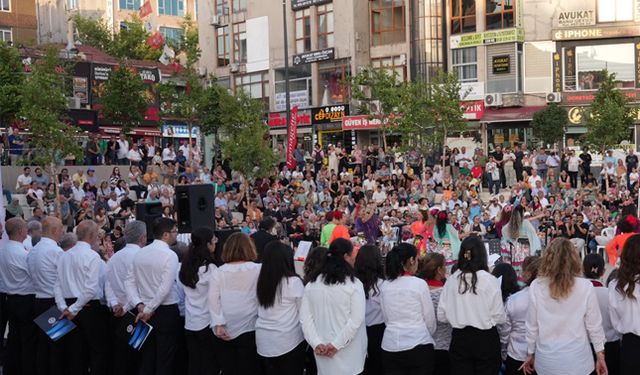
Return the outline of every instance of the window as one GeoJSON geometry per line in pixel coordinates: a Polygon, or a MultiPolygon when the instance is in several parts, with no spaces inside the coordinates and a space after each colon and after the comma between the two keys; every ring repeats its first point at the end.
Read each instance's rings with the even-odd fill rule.
{"type": "Polygon", "coordinates": [[[121,0],[119,1],[120,9],[123,10],[138,10],[141,6],[141,0],[121,0]]]}
{"type": "Polygon", "coordinates": [[[471,48],[453,49],[452,54],[453,60],[452,64],[453,70],[457,72],[459,81],[462,82],[477,82],[477,54],[476,47],[469,47],[471,48]]]}
{"type": "Polygon", "coordinates": [[[0,0],[0,11],[5,11],[9,12],[11,9],[11,0],[0,0]]]}
{"type": "Polygon", "coordinates": [[[221,67],[229,65],[230,61],[230,50],[231,52],[230,43],[230,39],[229,26],[226,26],[217,28],[217,66],[221,67]]]}
{"type": "MultiPolygon", "coordinates": [[[[576,72],[565,72],[565,77],[572,77],[577,78],[577,90],[596,90],[600,87],[600,83],[602,79],[602,70],[606,68],[611,73],[615,73],[619,88],[634,88],[635,77],[634,64],[634,45],[630,43],[628,44],[616,44],[589,46],[581,46],[575,47],[576,62],[575,64],[576,72]]],[[[565,88],[571,82],[565,82],[565,88]]]]}
{"type": "MultiPolygon", "coordinates": [[[[291,107],[298,105],[300,109],[309,107],[312,101],[311,64],[306,64],[289,68],[289,89],[290,93],[291,107]]],[[[286,107],[286,89],[284,69],[275,69],[275,83],[274,87],[275,91],[274,111],[284,111],[286,107]]]]}
{"type": "Polygon", "coordinates": [[[184,4],[184,0],[158,0],[158,11],[160,15],[179,16],[183,17],[185,13],[184,4]]]}
{"type": "Polygon", "coordinates": [[[67,9],[69,10],[73,10],[78,9],[79,4],[78,3],[79,0],[68,0],[67,3],[67,9]]]}
{"type": "Polygon", "coordinates": [[[182,29],[166,27],[160,27],[159,29],[160,33],[164,36],[166,42],[171,45],[175,47],[179,47],[181,43],[183,35],[182,34],[182,29]]]}
{"type": "Polygon", "coordinates": [[[424,0],[424,12],[419,12],[417,30],[425,30],[418,33],[418,39],[415,44],[415,53],[411,53],[416,64],[414,73],[416,78],[428,82],[436,76],[437,72],[443,68],[442,23],[442,19],[441,0],[424,0]]]}
{"type": "Polygon", "coordinates": [[[451,34],[463,33],[476,31],[476,9],[475,0],[451,0],[451,34]]]}
{"type": "Polygon", "coordinates": [[[246,11],[247,7],[247,0],[233,0],[233,12],[236,13],[244,11],[246,11]]]}
{"type": "Polygon", "coordinates": [[[489,30],[513,27],[514,25],[515,15],[514,0],[486,0],[486,29],[489,30]]]}
{"type": "Polygon", "coordinates": [[[229,14],[229,0],[216,0],[216,15],[220,16],[229,14]]]}
{"type": "Polygon", "coordinates": [[[235,79],[235,88],[237,93],[239,90],[243,90],[252,98],[256,99],[269,98],[269,89],[268,72],[264,71],[266,72],[261,72],[236,76],[235,79]]]}
{"type": "Polygon", "coordinates": [[[372,45],[381,45],[398,43],[405,41],[405,13],[404,0],[372,0],[370,3],[370,12],[372,40],[372,45]]]}
{"type": "Polygon", "coordinates": [[[241,23],[233,24],[234,55],[234,61],[237,63],[247,63],[247,51],[246,28],[246,23],[241,23]]]}
{"type": "Polygon", "coordinates": [[[127,30],[129,27],[129,25],[127,21],[120,21],[119,26],[121,31],[122,30],[127,30]]]}
{"type": "Polygon", "coordinates": [[[310,15],[310,11],[308,8],[303,10],[297,11],[295,13],[295,20],[296,52],[299,53],[306,52],[311,50],[311,28],[310,15]]]}
{"type": "Polygon", "coordinates": [[[12,42],[12,32],[10,28],[0,28],[0,42],[12,42]]]}
{"type": "Polygon", "coordinates": [[[612,22],[629,21],[633,20],[634,11],[633,6],[634,0],[598,0],[597,11],[598,22],[612,22]]]}
{"type": "Polygon", "coordinates": [[[329,48],[334,46],[334,34],[333,36],[334,29],[333,4],[326,4],[328,5],[318,6],[317,10],[318,20],[318,45],[319,49],[329,48]]]}
{"type": "Polygon", "coordinates": [[[321,63],[319,65],[319,76],[321,101],[320,106],[345,103],[349,97],[348,85],[344,83],[345,79],[350,75],[350,65],[348,60],[336,60],[336,61],[321,63]]]}
{"type": "Polygon", "coordinates": [[[406,65],[405,58],[400,56],[396,56],[392,57],[388,57],[382,58],[372,59],[372,66],[375,68],[383,69],[389,72],[389,74],[393,74],[393,72],[396,72],[398,81],[402,82],[407,80],[406,65]]]}

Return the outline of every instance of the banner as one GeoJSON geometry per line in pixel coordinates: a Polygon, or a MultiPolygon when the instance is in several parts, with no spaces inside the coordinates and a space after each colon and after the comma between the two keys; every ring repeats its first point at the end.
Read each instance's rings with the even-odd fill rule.
{"type": "Polygon", "coordinates": [[[144,18],[153,12],[152,6],[150,0],[146,0],[144,4],[144,5],[139,8],[139,16],[141,19],[144,18]]]}
{"type": "Polygon", "coordinates": [[[147,39],[147,43],[151,48],[156,49],[157,49],[163,46],[164,42],[164,36],[158,31],[157,31],[147,39]]]}
{"type": "Polygon", "coordinates": [[[287,151],[286,164],[289,170],[294,170],[296,166],[296,161],[294,157],[294,151],[296,147],[297,137],[298,113],[298,106],[294,106],[291,111],[291,115],[288,130],[287,151]]]}

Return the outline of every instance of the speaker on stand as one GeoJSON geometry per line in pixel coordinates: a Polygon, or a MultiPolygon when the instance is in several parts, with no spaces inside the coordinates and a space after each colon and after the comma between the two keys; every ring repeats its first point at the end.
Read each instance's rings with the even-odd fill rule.
{"type": "Polygon", "coordinates": [[[195,229],[201,227],[206,227],[215,230],[214,192],[212,184],[203,184],[201,185],[179,185],[175,187],[176,195],[175,207],[177,215],[178,227],[179,233],[190,233],[195,229]]]}
{"type": "Polygon", "coordinates": [[[152,223],[158,218],[162,217],[162,204],[159,202],[155,202],[153,203],[137,203],[135,212],[136,220],[142,221],[146,223],[147,231],[147,242],[153,241],[153,228],[152,223]]]}

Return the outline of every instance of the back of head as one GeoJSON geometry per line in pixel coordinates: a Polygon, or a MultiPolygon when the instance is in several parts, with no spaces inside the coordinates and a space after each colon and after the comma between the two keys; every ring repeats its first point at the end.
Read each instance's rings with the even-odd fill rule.
{"type": "Polygon", "coordinates": [[[476,294],[477,271],[488,271],[486,249],[481,239],[476,236],[471,236],[464,239],[461,244],[457,263],[458,269],[461,273],[459,278],[460,280],[458,290],[461,295],[469,291],[476,294]],[[470,284],[466,279],[466,274],[470,274],[472,275],[470,284]]]}
{"type": "Polygon", "coordinates": [[[273,217],[267,216],[259,223],[259,225],[258,229],[261,230],[268,232],[272,230],[276,223],[276,221],[273,217]]]}
{"type": "Polygon", "coordinates": [[[511,216],[509,220],[509,225],[510,235],[513,240],[519,237],[520,229],[522,225],[524,214],[524,208],[520,205],[516,205],[511,212],[511,216]]]}
{"type": "Polygon", "coordinates": [[[446,265],[446,260],[445,256],[439,253],[430,253],[420,259],[417,276],[425,280],[434,280],[437,276],[438,270],[446,265]]]}
{"type": "Polygon", "coordinates": [[[636,226],[637,220],[638,219],[631,215],[626,215],[628,216],[622,216],[620,220],[617,223],[617,227],[620,231],[622,233],[630,233],[634,231],[636,226]]]}
{"type": "Polygon", "coordinates": [[[387,254],[386,261],[386,266],[387,276],[389,280],[394,280],[403,274],[406,263],[411,259],[417,257],[417,250],[415,246],[407,243],[401,243],[393,247],[394,248],[387,254]]]}
{"type": "Polygon", "coordinates": [[[537,278],[539,272],[539,268],[541,263],[541,257],[537,256],[528,256],[523,260],[522,265],[523,275],[527,276],[526,277],[525,284],[529,287],[533,281],[537,278]]]}
{"type": "Polygon", "coordinates": [[[172,219],[163,217],[159,217],[154,221],[152,226],[154,239],[161,240],[164,234],[168,232],[171,232],[176,225],[176,222],[172,219]]]}
{"type": "Polygon", "coordinates": [[[127,223],[124,230],[123,235],[127,244],[137,244],[142,241],[142,242],[146,241],[147,235],[147,228],[145,222],[138,220],[127,223]]]}
{"type": "Polygon", "coordinates": [[[271,241],[265,247],[262,259],[262,264],[257,284],[257,296],[259,304],[265,308],[272,307],[275,303],[277,296],[281,296],[281,286],[284,278],[296,276],[293,260],[293,251],[290,246],[286,245],[280,241],[271,241]]]}
{"type": "Polygon", "coordinates": [[[242,261],[254,261],[257,257],[255,245],[252,239],[247,235],[241,232],[236,232],[228,237],[224,245],[222,255],[222,261],[226,263],[242,261]]]}
{"type": "Polygon", "coordinates": [[[195,288],[199,280],[199,268],[204,265],[208,267],[209,264],[213,263],[213,256],[209,248],[209,244],[211,243],[215,233],[210,228],[202,227],[194,230],[191,235],[191,242],[188,247],[185,245],[184,251],[181,255],[182,262],[179,274],[179,278],[182,284],[190,288],[195,288]]]}
{"type": "Polygon", "coordinates": [[[436,218],[436,229],[440,237],[444,237],[446,233],[446,227],[448,220],[448,215],[446,211],[441,211],[437,213],[436,218]]]}
{"type": "Polygon", "coordinates": [[[356,276],[363,284],[366,298],[368,298],[379,293],[377,286],[378,279],[384,279],[384,270],[381,253],[378,247],[373,245],[365,245],[360,248],[356,257],[354,267],[356,276]]]}
{"type": "Polygon", "coordinates": [[[582,269],[578,252],[572,242],[565,238],[555,238],[544,252],[539,270],[539,276],[548,279],[551,297],[557,300],[563,299],[567,297],[571,291],[575,282],[575,278],[581,275],[582,269]]]}
{"type": "Polygon", "coordinates": [[[76,234],[71,232],[66,232],[68,233],[63,234],[59,242],[59,246],[65,251],[69,250],[70,249],[74,246],[75,246],[78,240],[76,234]]]}
{"type": "Polygon", "coordinates": [[[26,235],[27,228],[27,224],[22,218],[18,217],[14,217],[6,221],[5,226],[5,230],[7,234],[11,240],[17,240],[22,241],[22,236],[26,235]]]}
{"type": "Polygon", "coordinates": [[[76,234],[78,238],[78,241],[83,241],[89,243],[95,242],[93,240],[97,238],[97,233],[98,229],[97,225],[94,221],[90,220],[84,220],[76,227],[76,234]]]}
{"type": "Polygon", "coordinates": [[[331,243],[322,266],[316,274],[312,277],[312,281],[316,280],[318,276],[322,276],[325,284],[329,285],[343,283],[344,283],[348,277],[352,282],[355,278],[355,273],[352,266],[346,261],[345,256],[351,255],[353,252],[353,246],[350,241],[342,238],[338,238],[331,243]]]}
{"type": "Polygon", "coordinates": [[[626,298],[635,299],[634,292],[638,282],[640,279],[640,234],[636,234],[629,237],[625,242],[620,259],[620,266],[618,270],[616,290],[626,298]]]}
{"type": "Polygon", "coordinates": [[[604,274],[605,268],[605,263],[603,257],[598,254],[590,253],[585,256],[582,262],[584,276],[589,279],[599,279],[604,274]]]}
{"type": "Polygon", "coordinates": [[[62,229],[62,224],[61,220],[56,217],[52,216],[46,216],[42,221],[42,233],[44,237],[50,238],[57,242],[60,238],[55,238],[59,235],[61,235],[62,229]]]}
{"type": "Polygon", "coordinates": [[[516,272],[513,267],[509,264],[505,263],[500,263],[493,268],[492,275],[497,278],[501,278],[501,288],[503,303],[511,295],[519,291],[518,278],[516,272]]]}
{"type": "Polygon", "coordinates": [[[305,259],[303,267],[304,273],[304,279],[305,283],[309,282],[319,271],[324,263],[328,249],[325,247],[315,247],[308,253],[305,259]]]}

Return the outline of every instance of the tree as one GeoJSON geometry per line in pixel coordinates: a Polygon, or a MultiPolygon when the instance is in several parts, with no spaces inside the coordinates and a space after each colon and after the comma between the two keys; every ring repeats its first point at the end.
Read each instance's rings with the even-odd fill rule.
{"type": "Polygon", "coordinates": [[[125,134],[143,122],[146,111],[150,103],[146,96],[146,86],[140,77],[125,61],[121,61],[120,65],[114,69],[104,87],[104,94],[101,100],[101,111],[105,118],[110,120],[115,124],[121,125],[125,134]]]}
{"type": "Polygon", "coordinates": [[[235,135],[229,135],[222,145],[223,151],[225,155],[233,155],[230,159],[230,167],[244,174],[248,179],[252,179],[266,177],[272,174],[274,155],[269,145],[268,128],[264,123],[250,123],[239,129],[235,135]]]}
{"type": "Polygon", "coordinates": [[[4,42],[0,42],[0,125],[8,124],[15,119],[17,114],[20,110],[21,106],[20,88],[24,80],[24,75],[22,70],[22,66],[17,49],[9,46],[4,42]]]}
{"type": "Polygon", "coordinates": [[[587,147],[604,155],[605,151],[624,140],[628,139],[631,133],[630,129],[633,124],[637,109],[628,106],[628,99],[617,87],[617,81],[614,73],[610,73],[606,70],[603,70],[601,83],[594,100],[590,107],[585,111],[587,132],[584,137],[587,147]]]}
{"type": "Polygon", "coordinates": [[[543,143],[552,145],[562,140],[566,129],[567,121],[567,111],[555,103],[551,103],[546,107],[533,115],[532,124],[533,135],[543,141],[543,143]]]}

